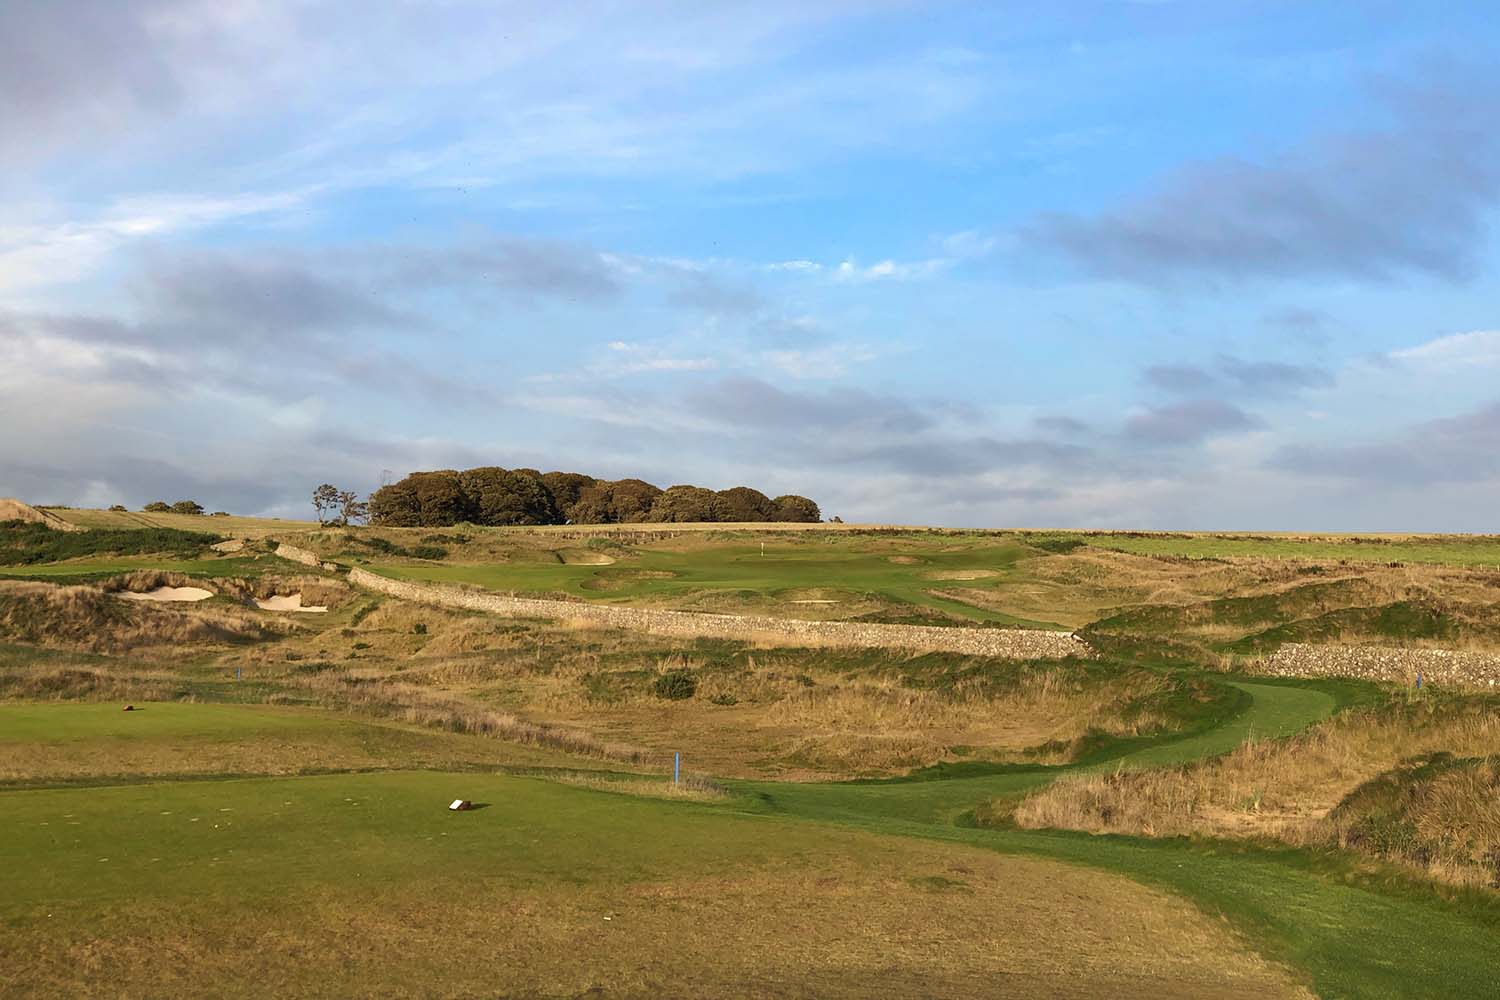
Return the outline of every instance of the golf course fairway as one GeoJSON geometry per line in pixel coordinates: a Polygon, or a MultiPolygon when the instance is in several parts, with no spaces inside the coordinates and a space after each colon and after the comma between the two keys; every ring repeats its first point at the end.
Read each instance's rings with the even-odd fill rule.
{"type": "MultiPolygon", "coordinates": [[[[1440,900],[1432,890],[1343,870],[1331,859],[1224,844],[975,828],[967,818],[978,803],[1032,789],[1074,768],[1015,769],[964,777],[819,784],[736,782],[720,801],[671,801],[560,784],[524,760],[480,770],[361,772],[0,790],[0,918],[7,930],[0,955],[11,974],[0,995],[106,992],[124,996],[203,995],[206,975],[216,995],[251,995],[255,976],[275,976],[287,995],[346,995],[378,982],[386,995],[688,994],[860,996],[880,988],[917,995],[992,996],[1000,976],[1014,996],[1296,996],[1304,985],[1323,997],[1491,997],[1500,956],[1498,909],[1478,899],[1440,900]],[[465,814],[443,808],[459,796],[480,806],[465,814]],[[338,958],[298,964],[299,954],[338,958]]],[[[200,740],[237,731],[269,735],[360,727],[355,721],[245,706],[152,704],[124,714],[115,706],[6,706],[0,747],[48,738],[54,746],[148,739],[200,740]]],[[[1328,715],[1337,701],[1315,686],[1239,683],[1251,699],[1245,712],[1211,730],[1143,747],[1093,767],[1163,766],[1229,750],[1250,735],[1287,735],[1328,715]]]]}

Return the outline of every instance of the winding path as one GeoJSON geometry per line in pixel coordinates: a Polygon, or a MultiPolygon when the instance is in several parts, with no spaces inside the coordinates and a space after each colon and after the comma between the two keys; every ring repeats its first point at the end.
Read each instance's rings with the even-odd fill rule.
{"type": "Polygon", "coordinates": [[[1032,855],[1114,871],[1185,896],[1210,914],[1225,917],[1267,957],[1302,971],[1320,996],[1386,998],[1500,997],[1500,908],[1490,901],[1464,908],[1419,885],[1384,884],[1356,876],[1347,862],[1297,851],[1223,842],[1088,835],[1075,832],[977,828],[967,821],[976,805],[992,798],[1019,795],[1069,773],[1125,767],[1171,766],[1225,753],[1252,736],[1288,736],[1329,716],[1337,706],[1334,697],[1310,687],[1234,682],[1254,699],[1242,715],[1208,732],[1151,745],[1102,764],[1020,770],[968,778],[792,785],[763,782],[735,782],[762,811],[851,826],[879,833],[965,843],[1007,853],[1032,855]]]}

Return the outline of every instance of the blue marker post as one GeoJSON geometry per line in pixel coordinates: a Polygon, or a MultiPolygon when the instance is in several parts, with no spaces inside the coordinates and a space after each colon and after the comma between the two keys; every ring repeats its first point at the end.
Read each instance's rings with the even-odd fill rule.
{"type": "Polygon", "coordinates": [[[236,679],[237,681],[241,680],[241,668],[237,666],[236,671],[236,679]]]}
{"type": "Polygon", "coordinates": [[[680,783],[680,752],[674,752],[674,771],[673,782],[675,786],[680,783]]]}

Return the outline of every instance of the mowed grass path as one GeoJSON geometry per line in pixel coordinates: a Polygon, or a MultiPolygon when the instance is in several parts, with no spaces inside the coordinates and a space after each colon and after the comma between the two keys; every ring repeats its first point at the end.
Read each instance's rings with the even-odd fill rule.
{"type": "Polygon", "coordinates": [[[551,558],[491,563],[371,564],[370,569],[399,579],[476,585],[492,590],[524,593],[561,592],[585,600],[620,603],[669,602],[707,591],[748,594],[773,601],[795,590],[816,589],[831,596],[872,594],[975,621],[1057,628],[1055,623],[1032,621],[938,596],[930,591],[958,586],[992,587],[1013,573],[1016,561],[1038,553],[1012,539],[944,539],[939,543],[913,537],[872,551],[868,540],[832,534],[813,542],[806,540],[757,542],[671,549],[641,549],[612,566],[569,564],[551,558]],[[943,573],[993,573],[961,581],[937,579],[943,573]],[[893,562],[892,556],[917,562],[893,562]]]}
{"type": "Polygon", "coordinates": [[[832,819],[860,819],[874,817],[926,824],[952,825],[983,801],[1021,795],[1068,773],[1080,770],[1109,770],[1119,767],[1167,766],[1227,752],[1252,734],[1262,738],[1292,734],[1327,717],[1335,707],[1334,697],[1308,687],[1239,682],[1235,685],[1255,698],[1248,709],[1230,721],[1208,732],[1153,744],[1115,759],[1083,767],[1019,767],[978,776],[925,780],[896,779],[867,782],[796,783],[776,782],[735,782],[734,787],[755,797],[773,811],[832,819]]]}
{"type": "MultiPolygon", "coordinates": [[[[1401,998],[1500,997],[1500,901],[1480,898],[1458,908],[1424,888],[1400,884],[1375,889],[1367,881],[1347,880],[1338,860],[1290,850],[1275,852],[1238,845],[1086,835],[1067,832],[974,829],[963,825],[964,811],[987,799],[1018,796],[1053,779],[1061,768],[945,780],[807,785],[741,784],[767,811],[808,817],[883,833],[942,839],[1102,868],[1180,893],[1212,913],[1224,914],[1268,955],[1308,972],[1320,996],[1395,999],[1401,998]]],[[[1091,768],[1165,766],[1226,752],[1248,737],[1287,736],[1326,717],[1336,704],[1333,696],[1307,687],[1242,682],[1235,684],[1256,699],[1247,711],[1224,726],[1204,734],[1162,743],[1091,768]]]]}

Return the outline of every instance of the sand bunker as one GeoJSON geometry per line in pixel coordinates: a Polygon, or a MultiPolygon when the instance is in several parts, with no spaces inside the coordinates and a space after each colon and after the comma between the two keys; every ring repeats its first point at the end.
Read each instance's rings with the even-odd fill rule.
{"type": "Polygon", "coordinates": [[[615,558],[607,554],[588,550],[562,550],[555,553],[564,564],[575,565],[610,565],[616,562],[615,558]]]}
{"type": "Polygon", "coordinates": [[[126,600],[161,602],[195,602],[204,600],[213,596],[213,592],[197,587],[171,587],[163,586],[144,592],[135,592],[127,591],[121,592],[116,595],[126,600]]]}
{"type": "Polygon", "coordinates": [[[837,599],[793,599],[788,603],[797,604],[831,604],[842,603],[837,599]]]}
{"type": "Polygon", "coordinates": [[[302,594],[300,592],[290,595],[278,595],[266,598],[255,598],[254,603],[260,610],[286,612],[326,613],[329,609],[325,606],[303,606],[302,601],[302,594]]]}
{"type": "Polygon", "coordinates": [[[245,547],[245,539],[229,539],[214,544],[210,546],[212,550],[224,554],[235,553],[243,551],[245,547]]]}
{"type": "Polygon", "coordinates": [[[975,580],[995,577],[1000,575],[999,571],[983,569],[973,569],[969,570],[957,570],[935,571],[923,574],[923,578],[931,580],[962,581],[975,580]]]}
{"type": "Polygon", "coordinates": [[[904,565],[912,565],[921,563],[925,561],[918,557],[907,555],[894,555],[887,557],[888,561],[895,564],[904,565]]]}
{"type": "Polygon", "coordinates": [[[676,578],[677,573],[669,570],[626,569],[602,570],[594,576],[580,582],[579,587],[592,591],[610,591],[626,589],[645,581],[676,578]]]}

